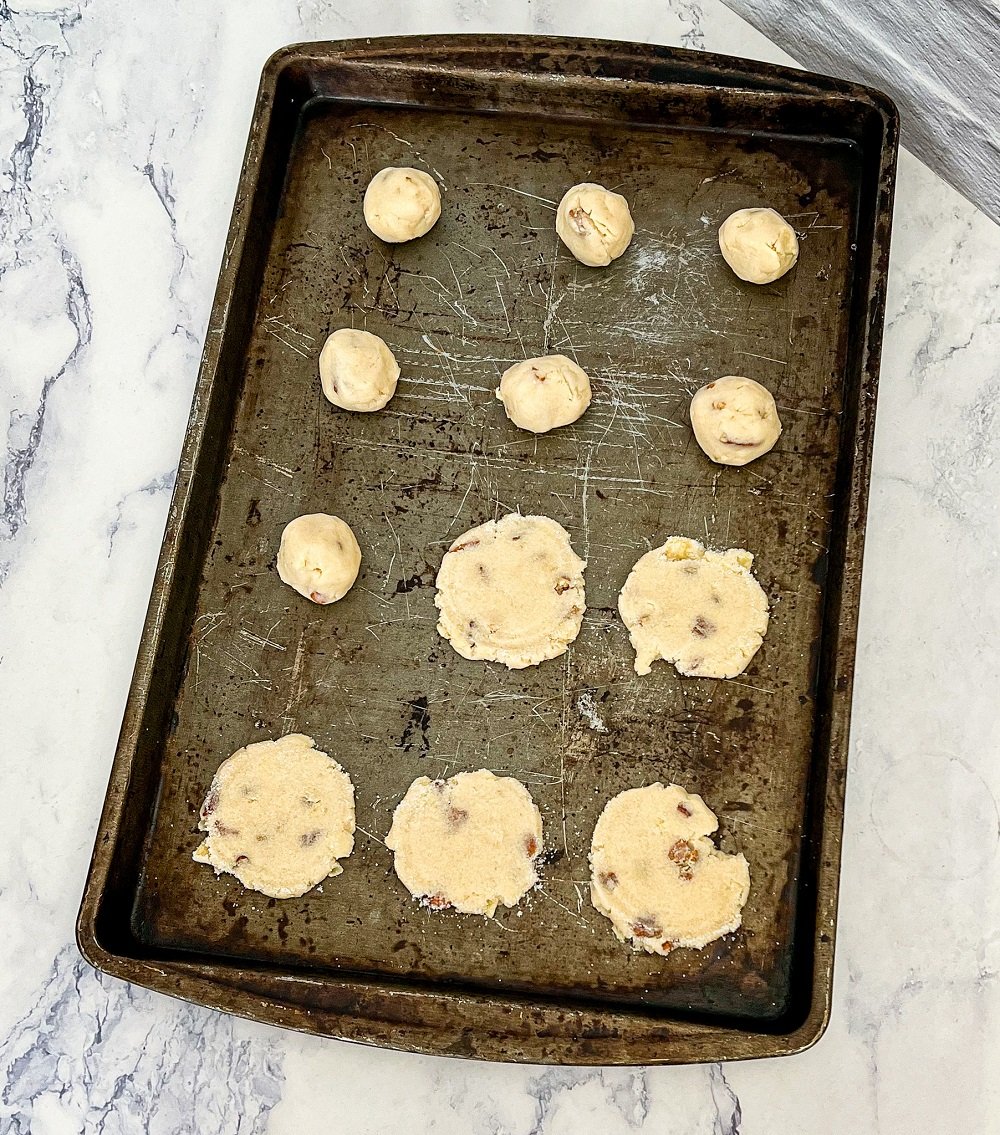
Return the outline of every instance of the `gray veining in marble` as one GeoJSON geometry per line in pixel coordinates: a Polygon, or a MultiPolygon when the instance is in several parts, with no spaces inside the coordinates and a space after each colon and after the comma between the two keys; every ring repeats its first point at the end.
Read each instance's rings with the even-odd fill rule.
{"type": "Polygon", "coordinates": [[[125,986],[96,973],[71,946],[59,952],[29,1011],[13,1025],[0,1046],[0,1066],[5,1074],[0,1099],[0,1130],[16,1135],[42,1130],[93,1131],[106,1135],[195,1133],[206,1135],[232,1131],[253,1135],[267,1130],[267,1116],[281,1095],[282,1051],[275,1038],[248,1030],[237,1020],[196,1006],[180,1006],[164,1020],[154,1012],[156,996],[140,988],[125,986]]]}

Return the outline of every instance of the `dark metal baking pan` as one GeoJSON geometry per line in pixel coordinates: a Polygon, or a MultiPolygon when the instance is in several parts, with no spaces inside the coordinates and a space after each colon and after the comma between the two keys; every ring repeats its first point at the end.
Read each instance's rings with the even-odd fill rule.
{"type": "Polygon", "coordinates": [[[697,1061],[791,1053],[815,1041],[828,1019],[856,624],[897,140],[897,115],[885,97],[864,88],[786,69],[652,46],[548,38],[437,37],[299,45],[277,53],[264,71],[162,552],[79,921],[79,947],[95,966],[136,983],[267,1022],[398,1048],[508,1060],[611,1064],[697,1061]],[[650,958],[622,947],[587,900],[587,853],[594,820],[611,794],[660,779],[700,792],[719,817],[721,846],[746,853],[754,879],[741,930],[703,950],[650,958]],[[343,875],[298,900],[270,901],[193,862],[198,807],[219,761],[242,744],[295,730],[311,734],[350,771],[357,788],[359,841],[343,875]],[[432,584],[444,547],[465,528],[515,509],[557,518],[588,562],[585,628],[564,658],[516,673],[462,659],[436,636],[432,584]],[[541,888],[493,921],[424,911],[398,885],[381,838],[410,779],[484,766],[522,779],[543,811],[549,856],[541,888]],[[664,663],[637,679],[615,598],[634,560],[673,533],[749,549],[772,604],[772,628],[748,671],[731,682],[683,679],[664,663]],[[774,390],[786,429],[773,453],[741,470],[714,467],[692,442],[685,409],[694,388],[725,373],[748,373],[774,390]],[[273,561],[282,525],[306,511],[335,511],[354,527],[366,556],[357,587],[332,609],[316,609],[279,583],[273,561]],[[594,405],[579,423],[536,440],[510,426],[492,392],[509,362],[549,350],[574,355],[594,379],[594,405]],[[331,329],[352,323],[384,336],[403,364],[398,394],[382,414],[345,415],[323,401],[316,373],[317,351],[331,329]],[[639,230],[628,253],[605,272],[582,268],[554,238],[553,205],[567,185],[593,179],[627,193],[639,230]],[[760,289],[737,280],[718,256],[716,226],[735,207],[767,203],[791,218],[803,237],[799,266],[779,283],[760,289]],[[427,167],[444,187],[444,216],[425,240],[387,247],[365,230],[360,205],[369,176],[388,163],[427,167]]]}

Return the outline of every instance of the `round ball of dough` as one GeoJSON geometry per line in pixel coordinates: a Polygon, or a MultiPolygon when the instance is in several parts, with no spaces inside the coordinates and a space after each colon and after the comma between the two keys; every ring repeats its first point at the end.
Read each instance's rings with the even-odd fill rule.
{"type": "Polygon", "coordinates": [[[571,253],[582,263],[588,266],[606,266],[623,254],[632,239],[635,229],[627,201],[623,196],[594,183],[581,183],[570,188],[559,203],[556,214],[556,231],[571,253]]]}
{"type": "Polygon", "coordinates": [[[699,389],[692,398],[690,410],[691,423],[696,440],[707,456],[716,463],[733,466],[742,466],[770,451],[781,434],[782,428],[773,396],[765,387],[751,379],[739,376],[725,376],[699,389]]]}
{"type": "Polygon", "coordinates": [[[362,330],[343,328],[333,332],[327,339],[319,356],[319,371],[324,394],[331,403],[343,409],[361,412],[372,412],[382,409],[392,397],[396,389],[400,368],[391,350],[380,337],[362,330]]]}
{"type": "Polygon", "coordinates": [[[341,599],[352,587],[357,577],[362,559],[360,548],[352,530],[346,522],[335,516],[324,514],[305,514],[291,521],[283,530],[277,560],[278,574],[283,581],[303,596],[320,605],[333,603],[341,599]]]}
{"type": "Polygon", "coordinates": [[[366,188],[363,207],[366,224],[375,235],[387,242],[397,243],[409,241],[423,236],[434,226],[441,214],[440,192],[436,181],[424,171],[410,167],[387,167],[377,173],[366,188]]]}
{"type": "Polygon", "coordinates": [[[782,277],[797,261],[799,249],[797,237],[793,228],[781,215],[771,208],[750,208],[736,211],[725,220],[719,231],[719,242],[722,255],[735,274],[745,281],[757,284],[768,284],[782,277]]]}
{"type": "Polygon", "coordinates": [[[572,423],[581,417],[591,403],[592,395],[589,377],[583,369],[564,355],[557,354],[522,361],[513,365],[502,375],[496,395],[503,403],[508,418],[518,427],[539,434],[572,423]]]}

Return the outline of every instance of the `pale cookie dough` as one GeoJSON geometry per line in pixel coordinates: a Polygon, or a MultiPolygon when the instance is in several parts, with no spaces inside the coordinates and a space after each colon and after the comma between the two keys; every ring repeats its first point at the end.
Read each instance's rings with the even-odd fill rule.
{"type": "Polygon", "coordinates": [[[583,571],[587,563],[573,552],[568,534],[558,523],[548,517],[511,514],[474,528],[457,537],[444,557],[436,579],[435,603],[439,610],[438,632],[466,659],[499,661],[511,669],[521,669],[564,654],[579,633],[586,604],[583,571]]]}
{"type": "Polygon", "coordinates": [[[394,852],[395,873],[413,897],[432,910],[451,908],[464,913],[492,916],[499,904],[513,907],[538,880],[536,862],[542,846],[542,824],[540,814],[524,786],[515,779],[496,776],[488,770],[460,773],[445,781],[416,778],[395,810],[385,845],[394,852]]]}
{"type": "Polygon", "coordinates": [[[693,432],[700,447],[713,462],[731,466],[742,466],[769,452],[783,431],[773,396],[765,387],[751,379],[738,376],[725,376],[699,389],[692,398],[690,416],[693,432]]]}
{"type": "Polygon", "coordinates": [[[522,361],[513,365],[502,375],[496,395],[503,403],[508,418],[518,427],[539,434],[572,423],[579,419],[591,404],[592,394],[589,378],[584,370],[564,355],[556,354],[522,361]]]}
{"type": "Polygon", "coordinates": [[[423,236],[434,226],[441,214],[441,200],[439,188],[433,177],[421,170],[410,167],[387,167],[378,172],[371,180],[364,195],[363,210],[366,223],[372,232],[382,240],[393,243],[406,242],[423,236]]]}
{"type": "Polygon", "coordinates": [[[707,551],[698,541],[672,536],[664,545],[643,555],[632,569],[619,596],[618,607],[636,653],[635,670],[641,675],[650,673],[652,662],[660,658],[674,664],[681,675],[695,677],[730,678],[742,673],[759,648],[768,625],[768,605],[766,595],[750,571],[754,556],[745,550],[707,551]]]}
{"type": "Polygon", "coordinates": [[[362,557],[357,540],[348,524],[338,517],[325,514],[307,514],[291,520],[283,530],[277,558],[277,568],[280,579],[305,597],[320,605],[333,603],[341,599],[352,587],[357,577],[362,557]]]}
{"type": "Polygon", "coordinates": [[[594,183],[582,183],[569,188],[559,203],[556,213],[556,231],[574,257],[587,266],[606,266],[624,253],[634,235],[635,229],[627,201],[623,196],[594,183]]]}
{"type": "Polygon", "coordinates": [[[293,733],[277,740],[252,744],[237,751],[219,766],[200,812],[199,828],[208,834],[192,857],[215,868],[215,873],[230,872],[247,888],[274,898],[300,897],[326,878],[343,873],[339,862],[353,851],[355,823],[354,789],[349,776],[333,758],[315,748],[313,738],[293,733]]]}
{"type": "Polygon", "coordinates": [[[719,243],[722,254],[732,270],[743,280],[757,284],[772,283],[788,272],[797,261],[799,250],[796,232],[779,213],[769,208],[740,209],[725,220],[719,230],[719,243]]]}
{"type": "Polygon", "coordinates": [[[700,948],[741,926],[741,911],[749,895],[750,875],[746,857],[721,853],[707,837],[718,828],[717,818],[699,797],[674,784],[655,784],[622,792],[607,803],[595,827],[590,853],[592,902],[596,909],[610,920],[615,934],[621,941],[630,941],[635,949],[664,955],[679,947],[700,948]]]}
{"type": "Polygon", "coordinates": [[[341,327],[327,338],[319,356],[319,373],[324,394],[331,403],[346,410],[360,412],[372,412],[382,409],[394,395],[400,372],[399,366],[391,350],[381,338],[366,331],[341,327]]]}

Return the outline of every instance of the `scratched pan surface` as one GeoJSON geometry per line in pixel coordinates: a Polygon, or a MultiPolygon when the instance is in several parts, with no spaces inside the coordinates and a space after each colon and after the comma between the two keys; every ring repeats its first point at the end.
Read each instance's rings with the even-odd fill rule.
{"type": "Polygon", "coordinates": [[[615,1062],[709,1059],[792,1051],[819,1035],[828,1009],[854,629],[895,138],[892,109],[871,92],[790,72],[652,48],[539,40],[444,39],[308,46],[283,52],[266,70],[180,478],[79,929],[82,949],[96,964],[134,980],[264,1020],[400,1047],[509,1059],[615,1062]],[[748,857],[753,883],[740,931],[702,950],[655,958],[625,949],[589,903],[587,854],[594,821],[612,794],[662,779],[700,793],[720,819],[720,846],[748,857]],[[357,789],[358,842],[343,874],[296,901],[270,901],[192,861],[199,805],[220,761],[241,745],[294,731],[308,733],[349,770],[357,789]],[[556,518],[586,561],[587,611],[580,637],[563,657],[519,673],[462,659],[435,633],[434,578],[444,550],[464,529],[515,510],[556,518]],[[426,912],[398,884],[382,840],[410,780],[483,767],[524,781],[542,811],[548,860],[539,889],[492,920],[426,912]],[[615,599],[635,559],[673,534],[750,550],[773,613],[767,639],[746,673],[731,681],[681,679],[666,663],[639,679],[615,599]],[[785,429],[773,453],[741,470],[711,465],[692,440],[686,407],[695,388],[731,372],[753,376],[774,392],[785,429]],[[351,523],[365,555],[357,586],[335,607],[320,610],[281,585],[273,564],[281,529],[296,514],[332,511],[351,523]],[[580,422],[537,440],[510,425],[493,393],[501,372],[517,358],[561,351],[592,375],[595,402],[580,422]],[[358,416],[333,409],[321,394],[315,359],[326,336],[340,326],[362,327],[387,339],[403,368],[397,395],[382,413],[358,416]],[[638,229],[629,251],[607,271],[582,268],[554,237],[554,205],[569,184],[595,179],[627,194],[638,229]],[[732,210],[770,204],[792,220],[803,241],[797,269],[764,289],[739,282],[718,255],[717,226],[732,210]],[[427,168],[443,187],[442,221],[420,242],[390,247],[365,229],[360,206],[367,181],[385,164],[427,168]]]}

